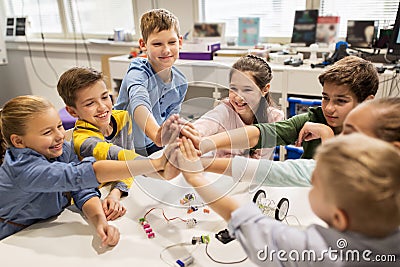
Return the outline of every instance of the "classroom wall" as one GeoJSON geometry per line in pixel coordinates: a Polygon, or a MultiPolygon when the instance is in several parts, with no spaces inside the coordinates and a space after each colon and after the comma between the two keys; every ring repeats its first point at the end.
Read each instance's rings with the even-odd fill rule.
{"type": "MultiPolygon", "coordinates": [[[[46,43],[47,59],[44,54],[41,39],[30,40],[30,45],[32,57],[32,63],[25,37],[16,41],[6,40],[7,54],[9,63],[6,65],[0,65],[0,106],[10,99],[19,95],[31,94],[35,94],[43,96],[53,102],[57,109],[63,108],[63,103],[57,92],[56,87],[57,79],[52,68],[54,68],[58,76],[71,67],[78,65],[81,66],[89,66],[85,49],[82,43],[79,43],[77,53],[75,50],[75,45],[73,41],[58,40],[48,40],[46,43]],[[76,53],[78,56],[78,64],[76,64],[76,53]]],[[[176,0],[172,1],[164,0],[138,0],[134,2],[136,9],[135,15],[138,19],[143,12],[156,7],[168,9],[176,15],[180,21],[182,34],[188,31],[192,26],[197,17],[197,0],[176,0]]],[[[125,44],[117,45],[110,45],[88,44],[92,66],[97,69],[101,70],[102,66],[101,62],[107,62],[106,57],[114,55],[129,54],[130,47],[125,44]]],[[[4,15],[0,9],[0,17],[4,19],[4,15]]],[[[4,29],[4,21],[0,25],[1,30],[4,29]]]]}

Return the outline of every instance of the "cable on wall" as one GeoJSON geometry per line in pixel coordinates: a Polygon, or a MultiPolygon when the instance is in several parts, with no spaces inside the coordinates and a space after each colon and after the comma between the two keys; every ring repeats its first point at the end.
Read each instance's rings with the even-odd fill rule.
{"type": "Polygon", "coordinates": [[[79,64],[78,51],[78,47],[76,31],[76,27],[75,23],[76,23],[75,17],[73,12],[73,8],[71,0],[69,0],[67,1],[68,7],[68,11],[72,25],[72,28],[74,40],[74,50],[76,65],[77,67],[79,64]]]}
{"type": "Polygon", "coordinates": [[[92,65],[89,51],[87,46],[86,39],[84,35],[81,21],[80,16],[80,14],[78,6],[77,0],[75,0],[75,4],[78,17],[78,21],[80,29],[81,37],[83,41],[83,44],[86,52],[87,60],[88,58],[89,67],[92,67],[92,65]]]}
{"type": "MultiPolygon", "coordinates": [[[[58,75],[55,69],[51,63],[48,57],[45,44],[44,36],[42,28],[42,22],[40,4],[39,0],[37,0],[38,9],[39,15],[40,26],[41,34],[42,46],[43,50],[42,50],[45,57],[47,63],[50,67],[54,74],[57,82],[58,80],[58,75]]],[[[52,89],[56,87],[56,85],[52,85],[46,82],[40,75],[37,70],[33,60],[32,50],[30,44],[26,35],[25,34],[26,45],[27,43],[30,61],[34,72],[39,81],[46,86],[52,89]]],[[[22,6],[24,6],[24,1],[22,1],[22,6]]]]}

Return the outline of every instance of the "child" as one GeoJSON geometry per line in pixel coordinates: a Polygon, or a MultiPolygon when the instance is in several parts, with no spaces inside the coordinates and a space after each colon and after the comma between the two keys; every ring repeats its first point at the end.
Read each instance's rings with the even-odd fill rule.
{"type": "Polygon", "coordinates": [[[188,87],[185,76],[173,64],[179,56],[179,50],[182,46],[182,37],[179,33],[179,23],[177,18],[171,13],[164,9],[154,9],[143,14],[141,18],[141,31],[142,37],[139,41],[140,49],[146,53],[147,59],[139,57],[133,59],[129,66],[127,73],[122,82],[117,101],[114,109],[127,110],[133,118],[134,145],[136,153],[145,156],[149,155],[161,149],[164,144],[161,139],[161,135],[163,129],[162,125],[171,114],[179,113],[183,101],[188,87]]]}
{"type": "MultiPolygon", "coordinates": [[[[363,101],[374,98],[378,88],[379,80],[375,66],[370,62],[354,56],[348,56],[336,62],[334,65],[319,76],[319,80],[323,87],[322,96],[322,107],[310,108],[308,113],[296,115],[289,119],[273,123],[263,123],[252,126],[247,126],[208,137],[200,138],[194,134],[190,128],[185,127],[181,133],[191,138],[197,149],[201,145],[200,150],[204,153],[219,148],[248,148],[273,147],[276,145],[286,145],[295,143],[304,124],[309,121],[328,125],[336,135],[342,131],[342,124],[348,113],[356,106],[363,101]]],[[[321,143],[321,139],[304,142],[304,151],[302,158],[310,159],[314,154],[316,147],[321,143]]]]}
{"type": "MultiPolygon", "coordinates": [[[[193,186],[205,202],[228,222],[230,232],[241,244],[251,260],[259,265],[301,265],[301,258],[296,260],[296,256],[303,255],[304,252],[314,252],[315,258],[305,258],[308,266],[340,266],[352,260],[361,266],[374,262],[375,257],[382,255],[394,255],[396,263],[400,257],[400,249],[398,245],[400,241],[400,180],[398,175],[400,171],[400,155],[398,150],[386,142],[356,133],[331,139],[318,148],[316,158],[317,162],[312,179],[313,187],[309,194],[310,205],[314,213],[328,224],[329,228],[313,224],[305,230],[292,227],[262,214],[258,207],[253,203],[239,207],[238,203],[228,196],[217,199],[215,195],[221,195],[213,189],[199,172],[202,167],[191,140],[184,137],[179,145],[182,153],[178,153],[178,163],[187,182],[193,186]],[[347,246],[340,246],[343,239],[347,246]],[[278,253],[270,254],[271,250],[278,253]]],[[[384,266],[393,266],[393,260],[384,266]]]]}
{"type": "MultiPolygon", "coordinates": [[[[386,141],[391,142],[395,145],[400,147],[400,98],[383,98],[364,102],[349,113],[344,122],[342,134],[348,134],[354,132],[362,132],[370,136],[379,138],[386,141]]],[[[311,123],[306,123],[299,136],[299,140],[311,140],[321,138],[321,136],[325,136],[325,138],[329,138],[333,137],[333,134],[326,130],[326,125],[311,123]]]]}
{"type": "Polygon", "coordinates": [[[94,162],[94,158],[85,158],[80,163],[69,142],[64,142],[64,130],[58,113],[50,102],[40,97],[32,96],[20,96],[8,101],[4,106],[1,113],[1,138],[2,147],[7,147],[6,151],[1,150],[4,160],[0,168],[0,239],[19,231],[26,227],[39,221],[59,214],[70,202],[69,194],[74,200],[75,205],[84,212],[90,222],[94,224],[103,245],[116,245],[119,240],[119,232],[115,227],[108,225],[99,199],[100,193],[96,188],[100,183],[113,181],[130,177],[134,175],[150,173],[163,170],[166,160],[164,155],[157,159],[134,161],[114,161],[108,160],[94,162]]]}
{"type": "MultiPolygon", "coordinates": [[[[117,160],[135,159],[137,155],[133,150],[125,150],[122,148],[133,149],[132,127],[128,112],[126,111],[112,110],[112,104],[109,92],[103,79],[103,74],[93,69],[76,67],[68,70],[62,74],[58,82],[57,87],[58,92],[66,105],[66,109],[71,116],[78,118],[74,128],[72,141],[75,152],[80,160],[86,157],[92,156],[99,160],[104,160],[108,159],[117,160]]],[[[127,195],[133,181],[133,177],[112,183],[110,192],[103,202],[103,208],[108,220],[113,220],[125,214],[126,210],[124,206],[120,203],[120,198],[127,195]]]]}
{"type": "MultiPolygon", "coordinates": [[[[285,119],[283,111],[277,109],[269,93],[272,76],[272,71],[268,64],[263,58],[252,55],[248,55],[241,58],[233,64],[229,77],[230,82],[229,99],[224,100],[212,110],[203,115],[200,119],[193,123],[200,136],[209,136],[220,132],[258,123],[275,122],[285,119]]],[[[243,155],[250,152],[251,158],[270,158],[273,153],[273,149],[258,149],[254,151],[234,150],[221,150],[217,152],[216,157],[230,157],[236,155],[243,155]]]]}
{"type": "MultiPolygon", "coordinates": [[[[223,173],[233,177],[241,181],[250,181],[256,184],[262,184],[272,186],[310,186],[311,182],[311,174],[315,167],[315,160],[311,159],[301,159],[281,161],[273,161],[264,159],[258,160],[250,159],[242,157],[236,157],[232,159],[215,159],[211,161],[207,159],[202,159],[203,164],[206,168],[205,170],[211,172],[223,173]]],[[[343,124],[343,129],[341,134],[345,135],[356,132],[362,133],[369,136],[377,138],[390,143],[400,149],[400,97],[395,98],[384,98],[365,101],[349,112],[343,124]]],[[[318,136],[318,134],[314,132],[314,136],[318,136]]]]}

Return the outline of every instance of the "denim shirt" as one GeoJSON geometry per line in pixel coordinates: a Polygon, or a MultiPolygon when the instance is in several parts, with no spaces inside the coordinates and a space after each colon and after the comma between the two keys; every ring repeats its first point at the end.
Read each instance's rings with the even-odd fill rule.
{"type": "Polygon", "coordinates": [[[64,192],[70,192],[76,206],[80,209],[86,201],[93,197],[100,197],[100,193],[97,189],[98,184],[92,165],[94,158],[86,158],[80,163],[69,142],[64,142],[62,155],[54,160],[48,160],[41,154],[29,148],[18,148],[10,147],[6,152],[3,163],[0,168],[0,218],[6,221],[0,222],[0,239],[19,231],[23,228],[7,223],[7,221],[24,225],[30,225],[40,220],[49,218],[62,212],[65,207],[69,204],[69,199],[66,197],[64,192]]]}

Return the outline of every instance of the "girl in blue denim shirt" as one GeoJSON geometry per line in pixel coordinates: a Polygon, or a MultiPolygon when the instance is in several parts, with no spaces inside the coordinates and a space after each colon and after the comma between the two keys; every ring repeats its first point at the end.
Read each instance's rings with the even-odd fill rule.
{"type": "Polygon", "coordinates": [[[118,243],[120,234],[117,228],[108,224],[101,204],[100,193],[97,189],[99,183],[112,181],[130,177],[134,175],[147,174],[163,170],[166,160],[164,155],[157,159],[144,159],[137,161],[117,161],[107,160],[95,162],[94,158],[85,158],[80,163],[69,142],[64,141],[65,133],[58,113],[49,101],[37,96],[19,96],[7,102],[1,112],[1,158],[3,162],[0,168],[0,240],[32,224],[59,214],[70,204],[71,196],[75,204],[95,227],[103,246],[113,246],[118,243]]]}

